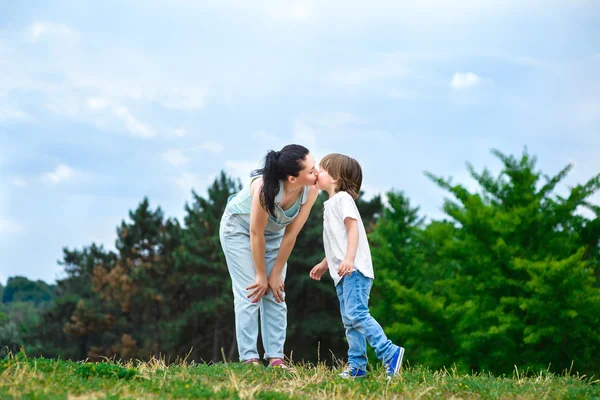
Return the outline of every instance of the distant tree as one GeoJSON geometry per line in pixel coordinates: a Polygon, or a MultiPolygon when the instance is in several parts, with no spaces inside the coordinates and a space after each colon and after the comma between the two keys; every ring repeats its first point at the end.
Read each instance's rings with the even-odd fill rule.
{"type": "Polygon", "coordinates": [[[7,303],[15,301],[22,301],[20,302],[32,301],[37,305],[49,302],[53,299],[54,295],[52,286],[40,280],[36,281],[29,280],[28,278],[20,276],[16,276],[8,278],[7,284],[2,293],[2,302],[7,303]]]}

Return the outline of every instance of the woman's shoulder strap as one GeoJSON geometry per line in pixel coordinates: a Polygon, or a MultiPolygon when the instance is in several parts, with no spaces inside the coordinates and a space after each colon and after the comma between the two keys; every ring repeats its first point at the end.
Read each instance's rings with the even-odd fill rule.
{"type": "Polygon", "coordinates": [[[305,204],[308,199],[312,187],[306,186],[303,190],[301,202],[301,205],[305,204]]]}

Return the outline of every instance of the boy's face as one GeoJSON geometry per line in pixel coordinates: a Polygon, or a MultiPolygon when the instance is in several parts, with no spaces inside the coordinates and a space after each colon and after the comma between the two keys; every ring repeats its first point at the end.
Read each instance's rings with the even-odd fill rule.
{"type": "Polygon", "coordinates": [[[335,189],[337,184],[337,180],[334,180],[325,169],[322,168],[322,166],[319,166],[319,172],[317,181],[316,185],[317,189],[328,191],[328,192],[335,189]]]}

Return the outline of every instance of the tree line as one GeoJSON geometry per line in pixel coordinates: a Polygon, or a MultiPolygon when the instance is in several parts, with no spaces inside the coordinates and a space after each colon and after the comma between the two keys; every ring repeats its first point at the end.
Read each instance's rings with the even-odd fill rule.
{"type": "MultiPolygon", "coordinates": [[[[479,187],[471,191],[447,178],[427,173],[432,182],[447,191],[442,219],[427,220],[402,192],[395,191],[367,200],[359,196],[357,204],[368,230],[376,276],[370,301],[372,313],[392,340],[406,347],[408,362],[438,368],[456,365],[459,370],[508,373],[518,366],[559,372],[571,368],[584,374],[600,373],[600,218],[600,208],[589,200],[600,187],[600,174],[570,189],[565,197],[557,194],[555,189],[572,168],[567,166],[554,176],[547,176],[536,168],[536,158],[525,152],[517,157],[493,151],[503,165],[497,177],[487,170],[477,172],[470,164],[467,168],[479,187]]],[[[231,284],[218,236],[219,221],[229,195],[240,190],[241,183],[221,172],[203,197],[194,191],[182,223],[165,215],[145,197],[116,230],[115,252],[94,244],[78,249],[63,248],[64,277],[52,285],[22,277],[10,277],[5,288],[0,285],[0,355],[24,347],[28,354],[79,360],[99,360],[104,357],[124,359],[147,359],[153,356],[209,362],[235,359],[236,351],[231,284]]],[[[335,288],[327,276],[319,283],[307,277],[311,268],[323,258],[322,227],[324,195],[320,195],[289,259],[286,286],[288,321],[286,351],[293,359],[312,362],[344,359],[347,351],[335,288]]]]}

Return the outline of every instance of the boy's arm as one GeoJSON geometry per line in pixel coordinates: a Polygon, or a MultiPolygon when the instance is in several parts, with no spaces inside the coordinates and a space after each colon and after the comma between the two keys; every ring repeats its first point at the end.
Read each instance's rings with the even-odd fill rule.
{"type": "Polygon", "coordinates": [[[346,255],[344,259],[340,265],[338,269],[338,276],[344,276],[349,275],[353,272],[354,262],[356,256],[359,236],[358,231],[358,224],[357,220],[351,217],[345,217],[344,222],[347,233],[347,248],[346,255]]]}
{"type": "Polygon", "coordinates": [[[320,263],[314,266],[311,270],[309,274],[310,278],[314,279],[315,280],[320,280],[323,274],[327,271],[328,267],[327,259],[325,257],[320,263]]]}

